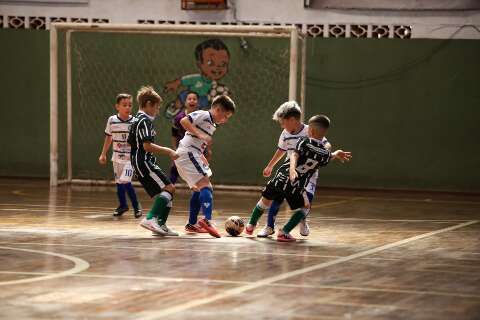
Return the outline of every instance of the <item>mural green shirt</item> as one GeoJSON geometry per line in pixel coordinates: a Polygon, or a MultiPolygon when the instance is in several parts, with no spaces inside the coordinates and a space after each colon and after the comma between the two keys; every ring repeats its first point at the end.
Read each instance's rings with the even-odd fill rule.
{"type": "Polygon", "coordinates": [[[205,77],[200,74],[190,74],[192,75],[187,75],[182,77],[181,80],[181,84],[186,87],[190,90],[197,93],[200,96],[207,96],[211,88],[212,84],[212,80],[209,79],[205,77]]]}

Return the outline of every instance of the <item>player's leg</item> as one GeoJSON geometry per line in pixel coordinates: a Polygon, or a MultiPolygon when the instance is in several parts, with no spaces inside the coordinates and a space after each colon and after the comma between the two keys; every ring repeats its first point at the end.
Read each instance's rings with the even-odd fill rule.
{"type": "Polygon", "coordinates": [[[264,196],[262,196],[252,211],[249,221],[245,229],[245,232],[250,235],[252,235],[254,230],[255,229],[258,222],[258,221],[263,214],[270,206],[272,202],[272,200],[268,199],[264,196]]]}
{"type": "Polygon", "coordinates": [[[215,237],[221,237],[219,232],[216,228],[214,223],[212,223],[213,201],[213,188],[208,176],[208,175],[202,178],[197,182],[195,184],[199,191],[199,199],[202,211],[204,218],[198,221],[199,226],[203,228],[211,235],[215,237]]]}
{"type": "Polygon", "coordinates": [[[198,191],[193,191],[190,199],[189,214],[189,218],[188,222],[185,227],[185,231],[191,233],[208,233],[208,231],[206,230],[198,224],[198,215],[201,209],[200,192],[198,191]]]}
{"type": "Polygon", "coordinates": [[[274,234],[275,232],[275,221],[281,205],[283,201],[283,199],[281,200],[277,200],[273,201],[268,211],[267,224],[264,228],[258,232],[257,237],[267,237],[274,234]]]}
{"type": "Polygon", "coordinates": [[[309,227],[307,218],[310,213],[311,209],[311,204],[313,200],[314,196],[314,194],[310,192],[308,192],[306,193],[310,204],[308,208],[305,213],[305,218],[300,221],[299,226],[299,231],[302,236],[308,236],[310,232],[310,228],[309,227]]]}
{"type": "Polygon", "coordinates": [[[131,182],[129,182],[125,184],[124,185],[131,202],[134,209],[134,214],[135,218],[138,218],[142,216],[142,208],[137,198],[137,196],[134,188],[131,182]]]}
{"type": "Polygon", "coordinates": [[[313,200],[316,189],[316,185],[318,174],[317,172],[310,180],[305,189],[310,205],[307,211],[305,218],[301,220],[300,225],[299,223],[300,234],[303,236],[308,236],[310,232],[310,230],[307,219],[310,212],[311,206],[311,204],[313,200]]]}
{"type": "Polygon", "coordinates": [[[139,180],[147,192],[154,200],[152,207],[145,218],[141,221],[141,226],[150,230],[160,235],[164,235],[179,236],[176,232],[167,227],[166,224],[172,205],[173,196],[175,192],[175,187],[168,178],[158,166],[154,165],[145,164],[145,169],[144,167],[139,178],[139,180]]]}
{"type": "Polygon", "coordinates": [[[296,192],[287,196],[286,199],[291,209],[294,211],[291,217],[283,227],[278,231],[277,241],[286,242],[291,242],[296,240],[290,233],[300,222],[305,217],[310,204],[305,191],[300,192],[296,192]]]}
{"type": "Polygon", "coordinates": [[[212,222],[213,200],[213,188],[210,182],[209,177],[213,174],[207,164],[202,161],[202,155],[198,153],[186,152],[179,152],[179,158],[174,161],[181,178],[186,181],[190,188],[194,191],[190,200],[190,209],[189,222],[185,229],[196,230],[195,232],[203,232],[202,228],[215,237],[220,237],[220,234],[212,222]],[[205,217],[197,222],[200,228],[193,228],[197,225],[190,223],[196,221],[200,209],[205,217]]]}
{"type": "Polygon", "coordinates": [[[121,175],[118,182],[122,184],[125,190],[129,197],[131,202],[134,209],[134,214],[135,218],[139,218],[142,214],[142,209],[139,203],[137,198],[136,193],[131,183],[131,181],[133,176],[134,170],[130,163],[122,163],[121,175]]]}
{"type": "Polygon", "coordinates": [[[114,210],[114,212],[113,216],[118,217],[122,216],[129,208],[128,207],[126,196],[126,191],[124,183],[120,181],[120,178],[122,174],[123,168],[124,167],[121,163],[115,162],[113,162],[114,175],[116,184],[116,189],[117,197],[119,202],[119,206],[114,210]]]}

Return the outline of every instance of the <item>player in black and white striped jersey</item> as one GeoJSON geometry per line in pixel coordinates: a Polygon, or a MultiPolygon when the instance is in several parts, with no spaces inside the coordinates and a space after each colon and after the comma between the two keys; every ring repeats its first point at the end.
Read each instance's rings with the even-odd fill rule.
{"type": "Polygon", "coordinates": [[[328,164],[330,160],[337,159],[341,161],[349,161],[352,153],[339,150],[332,153],[320,142],[326,133],[330,124],[330,120],[325,115],[317,115],[309,119],[308,137],[300,138],[294,150],[277,171],[273,179],[268,182],[262,193],[262,197],[253,210],[249,222],[244,231],[251,235],[258,220],[261,216],[270,206],[275,199],[276,201],[286,199],[290,207],[294,212],[290,219],[278,233],[277,240],[288,242],[297,240],[289,232],[304,218],[308,212],[310,205],[305,189],[311,178],[319,168],[328,164]]]}
{"type": "Polygon", "coordinates": [[[130,163],[130,146],[127,141],[130,128],[133,122],[133,116],[131,116],[132,102],[132,98],[130,94],[122,93],[117,95],[115,107],[118,113],[109,117],[107,123],[105,130],[105,139],[99,161],[102,165],[107,163],[106,155],[112,144],[112,159],[115,181],[117,188],[117,194],[119,202],[119,206],[114,212],[114,216],[120,216],[129,209],[127,204],[126,193],[127,193],[131,201],[134,211],[134,216],[137,218],[142,215],[142,210],[137,198],[135,191],[131,183],[133,173],[133,169],[130,163]]]}
{"type": "Polygon", "coordinates": [[[139,225],[161,236],[178,236],[178,233],[167,227],[166,223],[172,206],[172,202],[175,188],[168,177],[156,164],[156,159],[152,153],[159,153],[168,155],[173,160],[177,158],[175,151],[169,148],[160,146],[154,143],[156,133],[153,126],[153,121],[159,112],[161,98],[152,87],[146,86],[138,90],[137,99],[139,106],[139,110],[130,129],[128,142],[131,146],[131,162],[137,175],[138,179],[146,191],[154,200],[152,208],[139,225]]]}

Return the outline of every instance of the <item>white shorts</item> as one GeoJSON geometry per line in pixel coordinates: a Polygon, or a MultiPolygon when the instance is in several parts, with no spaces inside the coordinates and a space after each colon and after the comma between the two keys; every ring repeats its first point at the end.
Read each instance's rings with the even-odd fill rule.
{"type": "Polygon", "coordinates": [[[113,162],[114,175],[115,179],[115,183],[119,184],[123,184],[130,183],[132,179],[133,173],[133,169],[130,162],[113,162]]]}
{"type": "Polygon", "coordinates": [[[189,152],[188,150],[178,149],[177,153],[180,157],[174,161],[180,176],[188,185],[190,188],[203,178],[212,176],[212,172],[208,165],[203,161],[202,156],[199,152],[189,152]]]}
{"type": "Polygon", "coordinates": [[[318,169],[313,176],[310,179],[305,189],[307,193],[315,194],[317,181],[318,177],[318,169]]]}

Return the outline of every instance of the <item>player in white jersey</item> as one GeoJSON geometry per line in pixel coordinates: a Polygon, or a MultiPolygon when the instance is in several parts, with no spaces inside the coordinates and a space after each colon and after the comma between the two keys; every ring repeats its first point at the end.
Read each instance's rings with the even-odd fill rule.
{"type": "Polygon", "coordinates": [[[127,203],[126,194],[127,192],[132,204],[134,211],[134,216],[137,218],[142,215],[142,210],[131,182],[133,174],[133,169],[130,162],[130,146],[127,141],[129,132],[133,119],[131,115],[132,103],[132,97],[128,94],[122,93],[117,95],[115,107],[118,113],[109,117],[107,123],[105,130],[105,139],[99,161],[102,165],[107,163],[106,155],[112,144],[112,156],[111,160],[113,164],[114,174],[117,190],[117,194],[119,202],[119,206],[115,210],[113,215],[117,217],[129,210],[127,203]]]}
{"type": "Polygon", "coordinates": [[[185,227],[186,232],[201,232],[199,227],[206,229],[213,237],[220,237],[220,233],[211,222],[212,217],[213,195],[213,189],[210,179],[212,173],[207,160],[204,155],[205,148],[212,143],[212,137],[218,125],[226,123],[235,111],[235,105],[232,99],[227,96],[218,96],[213,99],[211,107],[208,111],[201,110],[190,113],[181,120],[180,123],[186,131],[184,138],[180,142],[176,152],[179,157],[174,161],[180,176],[189,186],[193,192],[190,202],[190,210],[189,221],[185,227]],[[205,219],[199,220],[197,225],[197,217],[201,208],[205,219]]]}
{"type": "MultiPolygon", "coordinates": [[[[308,126],[300,121],[301,115],[301,109],[295,101],[288,101],[280,106],[275,112],[273,116],[273,120],[278,121],[283,130],[279,138],[277,150],[263,172],[264,177],[270,176],[274,167],[286,153],[288,158],[294,150],[297,143],[300,138],[308,136],[308,126]]],[[[267,220],[267,225],[256,235],[259,237],[267,237],[274,234],[275,220],[276,216],[283,201],[274,201],[270,207],[267,220]]],[[[318,175],[317,171],[311,178],[306,188],[307,195],[311,203],[314,196],[318,175]]],[[[308,224],[306,218],[300,222],[300,233],[304,236],[308,236],[309,232],[308,224]]],[[[327,139],[323,138],[321,142],[329,151],[331,146],[327,139]]]]}

